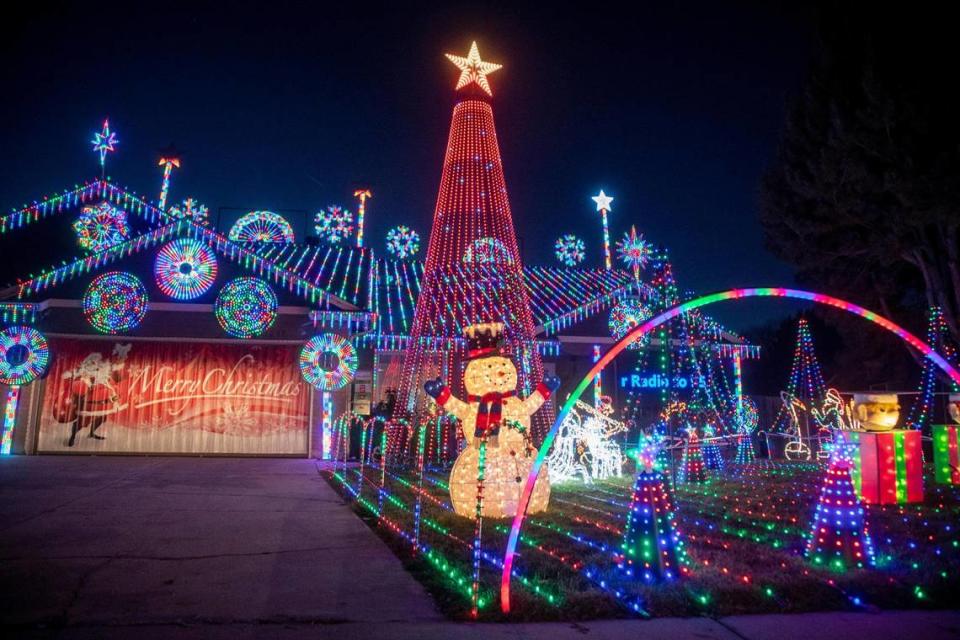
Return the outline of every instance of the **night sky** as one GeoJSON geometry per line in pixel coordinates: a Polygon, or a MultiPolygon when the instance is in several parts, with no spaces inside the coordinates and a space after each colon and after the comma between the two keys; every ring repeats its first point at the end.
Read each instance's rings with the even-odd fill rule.
{"type": "MultiPolygon", "coordinates": [[[[483,58],[505,66],[490,77],[500,143],[515,223],[527,263],[555,264],[552,243],[560,233],[578,233],[588,244],[588,265],[601,265],[601,230],[592,197],[601,187],[614,196],[611,229],[617,239],[633,223],[652,241],[671,248],[680,287],[705,292],[739,285],[793,284],[791,269],[765,251],[757,216],[758,177],[774,155],[789,96],[799,91],[812,50],[812,18],[801,12],[757,4],[688,3],[619,10],[586,3],[575,14],[559,8],[522,10],[476,3],[403,10],[357,2],[353,8],[267,3],[255,5],[165,2],[144,10],[98,3],[18,9],[5,15],[0,76],[4,90],[0,142],[7,164],[0,176],[0,206],[7,210],[97,175],[100,167],[88,141],[107,115],[121,143],[107,162],[113,180],[153,199],[159,192],[158,150],[173,142],[183,154],[183,168],[174,174],[171,203],[192,195],[216,212],[234,208],[286,210],[300,236],[309,214],[333,202],[353,208],[352,191],[359,186],[371,187],[366,234],[380,252],[388,228],[404,223],[427,235],[433,212],[458,72],[442,53],[464,55],[475,38],[483,58]]],[[[742,329],[787,307],[717,308],[717,315],[742,329]]],[[[21,275],[8,255],[1,280],[21,275]]]]}

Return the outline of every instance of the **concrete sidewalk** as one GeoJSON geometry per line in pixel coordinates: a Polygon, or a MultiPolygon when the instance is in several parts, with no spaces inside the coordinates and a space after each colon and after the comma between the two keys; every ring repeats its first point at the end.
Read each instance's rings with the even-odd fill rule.
{"type": "Polygon", "coordinates": [[[608,621],[568,624],[465,624],[444,621],[421,586],[404,571],[398,560],[318,475],[314,461],[285,459],[65,457],[16,457],[0,459],[0,621],[22,638],[242,638],[543,638],[551,640],[663,637],[700,639],[843,640],[890,638],[960,638],[960,612],[837,613],[773,616],[608,621]]]}

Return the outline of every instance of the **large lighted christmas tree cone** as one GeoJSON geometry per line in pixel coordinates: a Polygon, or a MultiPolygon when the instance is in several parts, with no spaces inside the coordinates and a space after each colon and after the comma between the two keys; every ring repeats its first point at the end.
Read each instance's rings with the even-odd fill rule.
{"type": "Polygon", "coordinates": [[[682,543],[676,527],[674,510],[665,486],[662,474],[655,468],[656,453],[651,441],[641,440],[638,456],[638,470],[621,546],[622,558],[618,566],[628,577],[646,582],[673,580],[679,576],[678,556],[682,555],[682,543]]]}
{"type": "Polygon", "coordinates": [[[695,428],[688,426],[687,432],[689,434],[684,444],[683,455],[681,465],[677,479],[679,483],[702,483],[706,482],[706,471],[704,463],[702,450],[700,441],[695,428]]]}
{"type": "Polygon", "coordinates": [[[874,553],[868,530],[866,514],[863,503],[857,495],[851,477],[852,459],[855,454],[855,445],[850,444],[843,431],[838,431],[828,470],[821,491],[806,547],[805,555],[812,563],[838,571],[874,565],[874,553]]]}
{"type": "MultiPolygon", "coordinates": [[[[464,390],[450,372],[459,371],[465,358],[461,339],[462,329],[475,324],[497,322],[505,324],[505,339],[518,372],[519,390],[530,395],[542,377],[542,364],[534,342],[534,324],[522,268],[506,186],[491,103],[492,95],[487,76],[499,69],[500,65],[482,61],[475,42],[466,57],[446,56],[460,71],[447,148],[419,294],[401,372],[396,412],[418,424],[430,413],[430,402],[421,391],[424,382],[439,376],[451,380],[459,394],[464,390]]],[[[541,417],[534,423],[540,436],[547,428],[549,420],[541,417]]]]}
{"type": "MultiPolygon", "coordinates": [[[[532,394],[523,398],[517,393],[518,371],[513,362],[503,351],[504,346],[501,340],[503,327],[499,322],[469,326],[465,332],[468,343],[468,360],[463,379],[467,395],[466,401],[455,396],[452,390],[439,379],[428,381],[424,386],[425,390],[445,412],[459,419],[467,445],[460,453],[453,466],[449,481],[451,500],[456,513],[468,517],[477,516],[478,505],[482,506],[479,515],[496,518],[511,517],[516,514],[521,492],[532,468],[536,452],[529,435],[532,416],[559,386],[559,379],[547,375],[532,394]]],[[[535,513],[546,510],[549,499],[550,489],[547,465],[542,465],[526,512],[535,513]]]]}

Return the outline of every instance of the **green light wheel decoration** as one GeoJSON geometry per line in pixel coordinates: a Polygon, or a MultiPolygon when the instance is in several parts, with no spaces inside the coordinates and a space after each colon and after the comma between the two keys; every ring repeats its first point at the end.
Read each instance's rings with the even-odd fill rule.
{"type": "Polygon", "coordinates": [[[259,279],[251,277],[243,277],[232,280],[222,288],[214,304],[215,316],[225,332],[232,336],[240,338],[250,338],[261,335],[271,327],[276,319],[278,302],[276,295],[266,283],[259,279]]]}
{"type": "Polygon", "coordinates": [[[0,383],[10,386],[20,386],[28,384],[43,375],[49,363],[50,357],[49,346],[45,337],[38,331],[30,327],[22,326],[11,326],[0,331],[0,383]]]}
{"type": "Polygon", "coordinates": [[[338,334],[327,333],[314,336],[304,346],[300,354],[300,367],[302,375],[307,382],[321,391],[334,391],[342,388],[354,378],[358,365],[356,351],[350,342],[338,334]]]}
{"type": "Polygon", "coordinates": [[[88,322],[99,332],[109,334],[116,334],[128,331],[139,326],[146,314],[148,307],[148,298],[147,291],[142,281],[133,274],[117,271],[102,274],[93,280],[85,291],[82,302],[83,313],[88,322]]]}

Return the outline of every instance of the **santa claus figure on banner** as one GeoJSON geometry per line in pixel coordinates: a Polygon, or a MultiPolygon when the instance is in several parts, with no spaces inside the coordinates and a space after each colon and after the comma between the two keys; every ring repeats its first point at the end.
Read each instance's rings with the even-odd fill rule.
{"type": "Polygon", "coordinates": [[[87,355],[77,367],[64,373],[63,380],[73,380],[57,400],[54,409],[53,416],[58,423],[71,424],[71,431],[67,445],[73,448],[78,434],[88,428],[88,437],[101,441],[106,438],[97,432],[109,416],[123,409],[125,405],[120,404],[117,384],[121,381],[126,359],[131,348],[130,344],[115,344],[110,359],[105,360],[101,352],[93,352],[87,355]]]}
{"type": "MultiPolygon", "coordinates": [[[[516,513],[520,496],[532,467],[536,452],[530,437],[531,417],[559,386],[560,382],[555,376],[547,375],[532,394],[522,400],[517,394],[518,374],[515,364],[502,352],[503,323],[487,323],[469,326],[464,332],[468,341],[468,358],[463,381],[467,396],[466,402],[454,396],[450,388],[439,379],[425,382],[425,390],[446,413],[459,419],[467,445],[459,455],[452,469],[449,484],[452,504],[456,513],[468,517],[476,516],[478,485],[482,487],[482,516],[496,518],[513,517],[516,513]],[[480,479],[480,451],[484,453],[483,475],[480,479]]],[[[542,512],[548,507],[550,489],[547,466],[543,464],[529,503],[528,513],[542,512]]]]}

